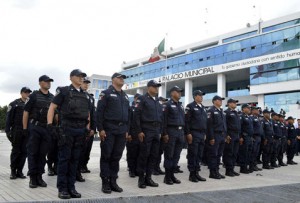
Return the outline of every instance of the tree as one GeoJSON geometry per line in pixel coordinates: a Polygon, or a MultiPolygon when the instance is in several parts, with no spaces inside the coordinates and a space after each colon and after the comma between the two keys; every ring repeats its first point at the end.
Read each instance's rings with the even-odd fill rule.
{"type": "Polygon", "coordinates": [[[0,105],[0,130],[4,130],[5,129],[6,115],[8,107],[6,106],[1,107],[0,105]]]}

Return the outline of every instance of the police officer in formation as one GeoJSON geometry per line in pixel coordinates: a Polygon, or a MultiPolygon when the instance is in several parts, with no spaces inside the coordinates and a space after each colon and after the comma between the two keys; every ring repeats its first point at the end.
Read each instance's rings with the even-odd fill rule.
{"type": "Polygon", "coordinates": [[[177,86],[173,86],[170,91],[170,95],[171,99],[167,102],[164,111],[163,141],[165,142],[164,153],[164,161],[165,175],[164,182],[169,185],[175,184],[179,184],[182,182],[174,176],[174,173],[177,168],[184,142],[184,136],[185,116],[184,109],[180,100],[183,90],[177,86]]]}
{"type": "Polygon", "coordinates": [[[281,141],[282,135],[282,131],[280,127],[279,115],[278,114],[274,112],[273,114],[272,112],[272,121],[274,134],[273,139],[273,151],[271,157],[271,166],[275,168],[277,168],[281,165],[278,166],[277,164],[277,160],[279,152],[279,149],[281,141]]]}
{"type": "Polygon", "coordinates": [[[288,117],[287,120],[288,123],[287,128],[288,126],[287,133],[287,164],[290,165],[295,165],[299,164],[295,162],[293,160],[295,154],[296,144],[296,140],[297,136],[295,127],[294,126],[294,118],[292,117],[288,117]]]}
{"type": "Polygon", "coordinates": [[[101,144],[100,172],[102,180],[102,191],[105,193],[111,193],[111,191],[122,192],[123,190],[117,183],[118,174],[119,170],[119,162],[122,156],[123,151],[125,147],[126,141],[126,137],[128,138],[129,125],[130,117],[129,119],[130,112],[129,103],[129,99],[126,93],[122,89],[126,76],[119,73],[114,73],[112,76],[112,85],[108,89],[103,91],[100,95],[101,97],[98,102],[97,107],[97,127],[100,134],[101,144]]]}
{"type": "Polygon", "coordinates": [[[272,122],[270,118],[270,113],[266,108],[264,111],[263,109],[263,114],[264,118],[262,120],[263,138],[263,152],[262,157],[263,165],[263,169],[275,169],[270,165],[271,163],[271,157],[273,150],[273,141],[274,133],[273,126],[272,122]]]}
{"type": "Polygon", "coordinates": [[[51,103],[47,118],[47,127],[50,134],[55,133],[56,128],[53,124],[53,119],[55,114],[55,110],[59,107],[61,120],[60,122],[62,130],[59,136],[58,145],[58,158],[57,179],[58,197],[62,199],[76,198],[80,198],[81,194],[77,192],[75,187],[76,173],[84,141],[86,136],[90,131],[90,101],[89,96],[81,87],[83,80],[87,75],[78,69],[74,69],[70,74],[71,85],[59,88],[57,90],[56,94],[51,103]]]}
{"type": "Polygon", "coordinates": [[[29,139],[27,144],[28,160],[28,174],[30,177],[29,188],[43,187],[47,187],[47,185],[42,178],[42,174],[45,172],[46,156],[48,152],[49,148],[51,144],[51,136],[47,130],[47,113],[51,102],[54,96],[49,91],[51,84],[54,80],[49,77],[50,76],[44,75],[39,78],[40,89],[34,92],[29,96],[29,100],[25,104],[23,116],[23,132],[27,137],[29,132],[29,139]]]}
{"type": "Polygon", "coordinates": [[[237,103],[240,101],[231,98],[226,101],[228,102],[227,103],[228,109],[225,110],[226,115],[227,131],[227,135],[225,141],[225,145],[223,157],[223,161],[226,169],[226,171],[225,175],[230,177],[239,176],[239,172],[238,174],[234,169],[237,159],[238,152],[239,148],[240,138],[241,127],[240,118],[237,111],[236,112],[237,103]]]}
{"type": "Polygon", "coordinates": [[[147,85],[147,93],[137,99],[135,112],[134,114],[135,120],[135,126],[138,134],[139,144],[139,153],[137,161],[137,171],[139,176],[138,185],[139,188],[146,188],[146,186],[155,187],[160,186],[152,180],[151,176],[153,172],[155,164],[159,154],[160,139],[163,119],[163,113],[162,106],[159,102],[158,97],[158,88],[162,85],[153,80],[150,80],[147,85]]]}
{"type": "Polygon", "coordinates": [[[193,93],[194,101],[186,106],[185,111],[186,116],[185,121],[185,133],[188,144],[187,164],[188,170],[190,171],[189,180],[192,182],[205,181],[207,180],[199,175],[200,168],[200,164],[203,156],[203,152],[205,144],[207,125],[207,115],[206,110],[202,103],[204,94],[201,90],[195,90],[193,93]]]}
{"type": "Polygon", "coordinates": [[[8,138],[11,143],[12,147],[10,158],[10,166],[11,170],[10,179],[14,179],[19,178],[23,179],[27,178],[25,177],[22,171],[24,167],[27,155],[27,151],[26,147],[28,136],[24,135],[23,130],[23,126],[22,122],[25,103],[29,96],[32,91],[27,87],[23,87],[20,92],[21,98],[15,100],[9,104],[7,113],[6,118],[6,122],[5,131],[8,138]]]}
{"type": "Polygon", "coordinates": [[[279,121],[280,129],[282,134],[281,141],[279,145],[278,155],[277,160],[278,158],[278,164],[281,166],[288,166],[283,161],[284,154],[286,153],[287,145],[287,132],[288,128],[286,124],[285,123],[285,119],[284,121],[285,115],[279,114],[279,121]]]}

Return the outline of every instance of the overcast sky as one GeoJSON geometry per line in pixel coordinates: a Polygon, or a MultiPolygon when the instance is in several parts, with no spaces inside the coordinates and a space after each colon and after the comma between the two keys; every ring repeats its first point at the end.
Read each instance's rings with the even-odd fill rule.
{"type": "Polygon", "coordinates": [[[261,16],[262,20],[267,20],[300,11],[300,0],[217,0],[153,0],[149,1],[143,0],[111,0],[107,1],[97,0],[0,0],[0,72],[2,80],[0,80],[0,105],[5,105],[19,96],[21,86],[28,86],[32,89],[38,89],[38,77],[43,74],[47,74],[54,79],[52,93],[58,85],[66,85],[70,83],[68,75],[73,68],[80,68],[89,75],[94,74],[110,75],[116,71],[120,71],[120,64],[124,61],[128,61],[151,55],[154,48],[168,34],[166,46],[174,48],[239,29],[245,27],[248,22],[255,24],[261,16]]]}

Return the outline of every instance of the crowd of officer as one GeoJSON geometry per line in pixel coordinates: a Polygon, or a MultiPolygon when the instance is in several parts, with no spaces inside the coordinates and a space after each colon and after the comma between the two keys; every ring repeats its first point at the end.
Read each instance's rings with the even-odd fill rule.
{"type": "Polygon", "coordinates": [[[189,171],[189,180],[193,182],[206,181],[204,177],[200,177],[201,165],[207,165],[210,172],[209,178],[222,179],[226,176],[233,177],[265,169],[272,169],[284,166],[298,164],[292,160],[296,152],[296,143],[300,138],[300,126],[297,130],[294,126],[294,118],[283,115],[246,104],[241,104],[241,111],[236,110],[239,101],[231,98],[227,100],[226,111],[222,108],[224,98],[216,95],[212,98],[212,107],[205,107],[202,103],[205,93],[199,90],[193,92],[193,101],[184,107],[180,101],[183,90],[177,86],[170,88],[170,100],[158,96],[158,90],[161,84],[151,79],[147,84],[147,91],[144,95],[136,94],[131,106],[128,96],[122,89],[126,76],[119,73],[112,74],[112,85],[107,89],[101,92],[96,109],[94,97],[87,92],[89,81],[86,74],[78,69],[74,69],[70,74],[71,85],[57,88],[55,96],[49,92],[53,79],[46,75],[40,76],[39,81],[40,89],[32,92],[28,87],[21,88],[21,98],[11,102],[8,109],[5,132],[12,145],[11,160],[11,172],[10,179],[27,178],[22,172],[27,156],[28,160],[29,188],[48,187],[42,177],[47,162],[49,176],[57,175],[58,197],[62,199],[80,198],[81,194],[76,191],[75,182],[85,182],[82,174],[91,172],[87,167],[95,133],[98,131],[101,142],[100,169],[100,176],[102,180],[102,189],[103,193],[120,192],[124,191],[117,183],[119,168],[119,163],[125,147],[127,148],[127,161],[130,178],[138,177],[137,184],[139,188],[156,187],[160,185],[152,180],[152,175],[164,175],[164,183],[168,185],[178,184],[182,182],[174,176],[181,171],[178,165],[182,149],[187,146],[187,167],[189,171]],[[226,170],[225,176],[221,174],[219,170],[222,165],[226,170]],[[287,154],[287,163],[283,162],[283,154],[287,154]],[[163,154],[163,162],[164,172],[160,167],[163,154]],[[235,171],[236,166],[240,166],[240,172],[235,171]],[[257,167],[262,163],[262,168],[257,167]]]}

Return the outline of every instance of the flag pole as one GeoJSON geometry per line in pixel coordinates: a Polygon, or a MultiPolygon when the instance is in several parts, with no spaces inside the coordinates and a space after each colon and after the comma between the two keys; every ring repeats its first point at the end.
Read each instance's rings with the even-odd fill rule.
{"type": "MultiPolygon", "coordinates": [[[[167,48],[167,41],[168,33],[166,33],[165,38],[165,48],[166,46],[165,53],[166,58],[165,60],[166,64],[165,62],[165,77],[167,74],[168,61],[167,48]]],[[[165,93],[167,90],[167,86],[166,79],[164,83],[165,89],[165,93]]],[[[167,92],[166,94],[166,99],[167,97],[167,92]]]]}

